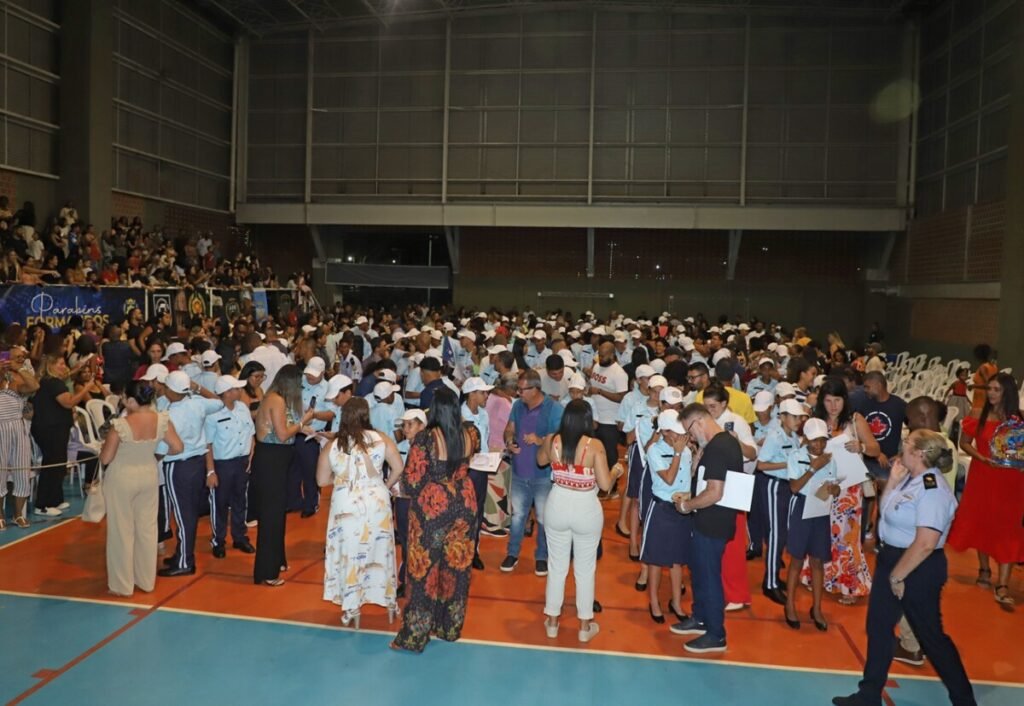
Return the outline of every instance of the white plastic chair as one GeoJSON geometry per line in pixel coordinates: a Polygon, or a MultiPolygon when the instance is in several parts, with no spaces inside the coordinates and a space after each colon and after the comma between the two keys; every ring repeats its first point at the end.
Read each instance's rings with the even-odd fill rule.
{"type": "Polygon", "coordinates": [[[86,402],[85,407],[90,416],[96,430],[100,429],[108,419],[116,416],[116,408],[111,406],[106,400],[95,399],[91,399],[86,402]]]}
{"type": "Polygon", "coordinates": [[[120,396],[111,394],[106,396],[105,401],[115,410],[117,409],[120,402],[120,396]]]}
{"type": "Polygon", "coordinates": [[[948,437],[949,437],[955,420],[958,415],[960,410],[954,406],[947,406],[946,414],[941,426],[943,433],[948,437]]]}

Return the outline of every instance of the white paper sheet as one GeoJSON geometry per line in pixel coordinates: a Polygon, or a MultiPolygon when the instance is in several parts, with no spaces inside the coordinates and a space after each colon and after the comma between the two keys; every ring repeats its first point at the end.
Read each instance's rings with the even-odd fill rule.
{"type": "Polygon", "coordinates": [[[817,517],[828,516],[830,512],[832,497],[828,495],[826,500],[822,500],[817,496],[817,492],[824,483],[830,480],[826,474],[814,474],[801,491],[804,496],[804,507],[802,515],[802,519],[809,519],[817,517]]]}
{"type": "Polygon", "coordinates": [[[846,450],[845,444],[852,440],[849,435],[843,434],[829,440],[826,445],[826,452],[832,454],[832,459],[836,466],[837,475],[842,490],[861,483],[868,479],[866,466],[861,455],[846,450]]]}
{"type": "Polygon", "coordinates": [[[502,454],[498,452],[485,452],[474,454],[471,458],[469,466],[471,469],[489,473],[496,473],[501,463],[502,454]]]}
{"type": "MultiPolygon", "coordinates": [[[[755,476],[742,472],[727,471],[722,499],[716,505],[738,510],[748,513],[751,507],[755,476]]],[[[697,495],[703,492],[706,487],[706,482],[704,478],[704,466],[700,465],[698,469],[698,474],[696,488],[697,495]]]]}

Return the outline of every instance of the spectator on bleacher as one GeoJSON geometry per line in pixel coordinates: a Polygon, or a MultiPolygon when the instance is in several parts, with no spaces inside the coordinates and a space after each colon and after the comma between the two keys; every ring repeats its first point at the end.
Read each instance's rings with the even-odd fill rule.
{"type": "Polygon", "coordinates": [[[104,363],[104,381],[112,387],[117,386],[122,389],[132,377],[134,354],[128,343],[123,340],[121,327],[115,324],[108,324],[104,333],[105,342],[100,346],[104,363]]]}
{"type": "Polygon", "coordinates": [[[10,209],[9,198],[5,195],[0,195],[0,220],[5,221],[10,221],[14,215],[10,209]]]}
{"type": "Polygon", "coordinates": [[[24,201],[22,207],[14,215],[14,224],[19,228],[23,228],[27,232],[32,233],[36,228],[36,216],[34,203],[30,201],[24,201]]]}
{"type": "Polygon", "coordinates": [[[996,351],[988,344],[980,343],[973,350],[973,354],[978,366],[973,375],[971,388],[973,392],[972,410],[976,411],[981,409],[987,401],[988,382],[998,373],[998,367],[996,363],[996,351]]]}
{"type": "Polygon", "coordinates": [[[72,201],[68,200],[59,212],[59,219],[73,225],[79,221],[79,216],[77,210],[74,206],[72,201]]]}

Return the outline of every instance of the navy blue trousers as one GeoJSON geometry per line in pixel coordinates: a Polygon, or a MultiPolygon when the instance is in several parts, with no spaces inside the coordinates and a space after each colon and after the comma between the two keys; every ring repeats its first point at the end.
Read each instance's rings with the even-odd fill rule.
{"type": "Polygon", "coordinates": [[[294,446],[295,450],[288,472],[288,499],[287,508],[289,512],[293,511],[314,512],[318,509],[320,496],[319,487],[316,482],[316,467],[321,446],[314,440],[307,442],[305,436],[297,434],[294,446]]]}
{"type": "Polygon", "coordinates": [[[763,588],[768,590],[780,588],[782,584],[779,580],[779,567],[788,539],[789,503],[792,495],[788,481],[767,477],[764,494],[761,498],[764,515],[767,520],[767,551],[765,555],[765,567],[763,588]]]}
{"type": "Polygon", "coordinates": [[[210,490],[210,516],[212,535],[211,542],[212,546],[224,546],[230,517],[231,539],[236,543],[248,543],[245,524],[247,489],[249,474],[245,471],[249,463],[248,455],[230,459],[214,460],[218,483],[217,487],[210,490]]]}
{"type": "Polygon", "coordinates": [[[166,481],[165,486],[169,502],[168,507],[177,527],[177,536],[178,542],[171,566],[175,568],[188,569],[195,567],[195,547],[197,527],[201,504],[206,493],[206,474],[205,457],[201,455],[182,460],[164,461],[165,477],[166,481]]]}
{"type": "Polygon", "coordinates": [[[693,617],[705,625],[707,634],[715,638],[724,640],[726,636],[724,624],[725,602],[722,580],[722,560],[727,540],[709,537],[694,529],[691,540],[689,563],[693,592],[693,617]]]}

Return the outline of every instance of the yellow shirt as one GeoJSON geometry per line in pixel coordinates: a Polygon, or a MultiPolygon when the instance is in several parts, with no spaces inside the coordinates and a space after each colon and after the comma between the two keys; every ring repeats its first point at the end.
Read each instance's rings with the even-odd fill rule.
{"type": "MultiPolygon", "coordinates": [[[[727,385],[726,389],[729,395],[728,408],[741,417],[749,424],[753,424],[757,418],[753,408],[751,399],[748,395],[727,385]]],[[[698,392],[694,401],[702,404],[704,395],[703,390],[698,392]]]]}

